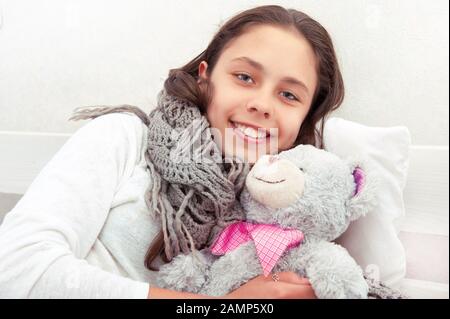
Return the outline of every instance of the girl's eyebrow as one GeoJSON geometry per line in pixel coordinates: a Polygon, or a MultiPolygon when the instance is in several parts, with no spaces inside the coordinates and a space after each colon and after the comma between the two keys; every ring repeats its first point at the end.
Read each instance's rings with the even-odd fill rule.
{"type": "MultiPolygon", "coordinates": [[[[260,63],[248,57],[244,56],[236,58],[235,58],[230,62],[237,61],[241,61],[245,62],[249,64],[256,69],[264,73],[265,71],[264,66],[260,63]]],[[[309,96],[309,92],[307,86],[301,81],[295,78],[288,76],[286,76],[281,79],[282,80],[280,81],[299,86],[306,91],[306,92],[309,96]]]]}

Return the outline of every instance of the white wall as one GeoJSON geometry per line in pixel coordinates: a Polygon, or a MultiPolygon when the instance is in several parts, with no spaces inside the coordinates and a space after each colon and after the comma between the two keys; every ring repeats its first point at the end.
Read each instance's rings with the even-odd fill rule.
{"type": "Polygon", "coordinates": [[[345,103],[337,115],[366,124],[380,126],[405,125],[410,129],[414,144],[448,145],[449,81],[448,0],[363,0],[253,1],[203,1],[91,0],[0,0],[0,131],[27,131],[72,133],[83,123],[66,122],[72,111],[76,106],[104,104],[112,105],[125,103],[137,105],[148,111],[152,107],[169,69],[181,66],[202,51],[222,22],[239,11],[261,4],[279,4],[304,11],[320,21],[329,31],[333,37],[346,83],[347,93],[345,103]]]}

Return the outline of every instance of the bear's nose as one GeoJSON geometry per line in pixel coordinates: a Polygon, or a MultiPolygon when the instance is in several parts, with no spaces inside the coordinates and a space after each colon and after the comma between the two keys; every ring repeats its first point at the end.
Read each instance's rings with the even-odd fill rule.
{"type": "Polygon", "coordinates": [[[271,164],[275,162],[279,159],[278,156],[274,155],[271,155],[268,160],[268,163],[271,164]]]}

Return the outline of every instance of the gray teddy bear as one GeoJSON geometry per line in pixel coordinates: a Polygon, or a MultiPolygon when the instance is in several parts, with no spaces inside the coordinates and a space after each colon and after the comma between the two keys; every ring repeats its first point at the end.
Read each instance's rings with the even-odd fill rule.
{"type": "Polygon", "coordinates": [[[240,199],[241,204],[246,214],[246,221],[233,224],[228,227],[220,234],[211,247],[174,258],[172,262],[161,267],[157,282],[160,287],[215,296],[223,296],[239,287],[253,277],[271,272],[276,280],[276,272],[293,271],[308,278],[318,298],[367,298],[369,288],[362,270],[344,248],[332,242],[344,232],[352,221],[366,214],[375,204],[374,180],[365,164],[358,160],[344,160],[329,152],[307,145],[301,145],[276,155],[265,155],[258,160],[249,172],[240,199]]]}

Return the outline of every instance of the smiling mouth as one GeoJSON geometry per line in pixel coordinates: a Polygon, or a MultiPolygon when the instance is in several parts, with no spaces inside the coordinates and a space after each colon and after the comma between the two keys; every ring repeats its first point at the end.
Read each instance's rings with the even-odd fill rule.
{"type": "Polygon", "coordinates": [[[268,181],[258,177],[254,176],[254,178],[265,183],[274,184],[276,184],[281,183],[285,181],[285,179],[283,179],[276,181],[268,181]]]}
{"type": "Polygon", "coordinates": [[[261,141],[269,139],[271,135],[270,129],[267,129],[239,123],[240,122],[235,122],[230,120],[229,123],[230,127],[239,132],[239,136],[250,139],[254,141],[261,141]]]}

